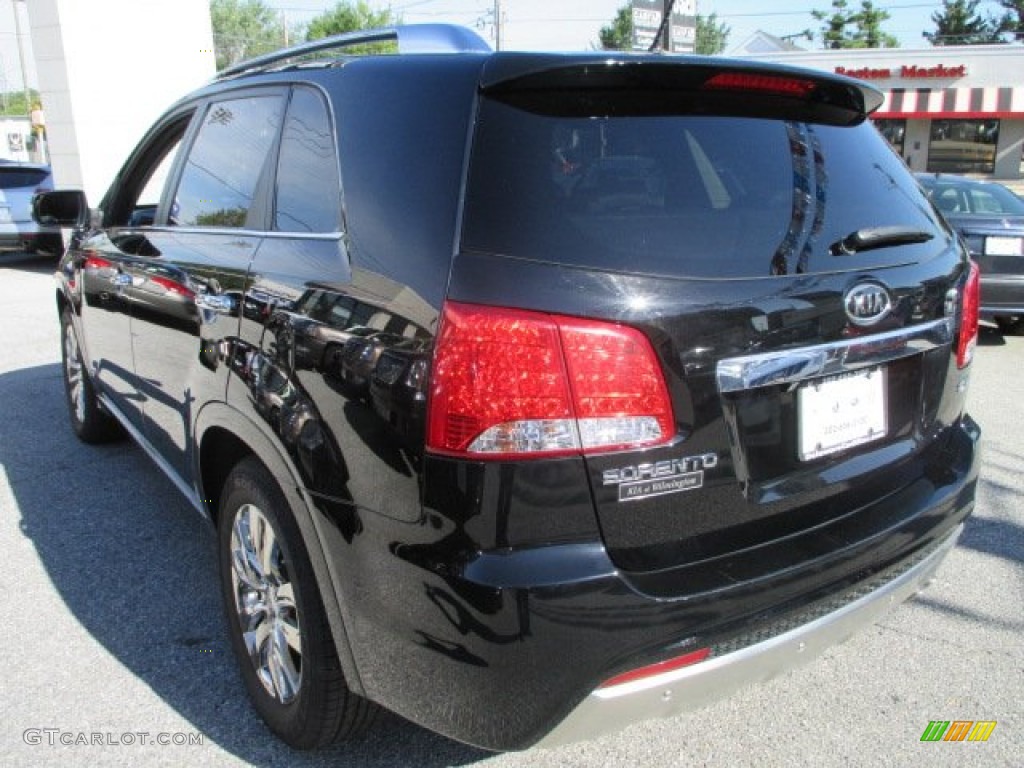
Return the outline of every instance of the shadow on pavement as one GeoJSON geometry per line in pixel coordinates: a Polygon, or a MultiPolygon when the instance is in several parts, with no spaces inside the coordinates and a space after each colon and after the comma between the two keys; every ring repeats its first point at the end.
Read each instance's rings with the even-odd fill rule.
{"type": "Polygon", "coordinates": [[[64,407],[59,364],[0,373],[0,401],[10,413],[33,413],[33,419],[10,420],[0,441],[0,465],[8,477],[23,535],[28,538],[61,600],[76,620],[127,669],[211,741],[232,754],[255,765],[432,766],[471,764],[490,755],[426,731],[393,715],[383,715],[371,731],[357,740],[314,753],[296,753],[276,739],[262,724],[246,697],[223,626],[212,528],[194,512],[139,448],[129,441],[102,446],[85,446],[72,437],[64,407]]]}
{"type": "Polygon", "coordinates": [[[12,251],[0,251],[0,269],[15,269],[20,271],[44,274],[54,273],[60,258],[46,253],[34,254],[12,251]]]}

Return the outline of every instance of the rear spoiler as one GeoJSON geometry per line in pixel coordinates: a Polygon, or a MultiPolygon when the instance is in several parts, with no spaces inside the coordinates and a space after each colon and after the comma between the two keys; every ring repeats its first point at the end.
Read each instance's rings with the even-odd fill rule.
{"type": "Polygon", "coordinates": [[[485,94],[527,110],[555,116],[706,115],[759,117],[836,125],[855,125],[882,105],[883,93],[863,82],[826,72],[747,61],[693,56],[688,57],[643,55],[591,55],[497,54],[488,59],[481,76],[481,90],[485,94]]]}

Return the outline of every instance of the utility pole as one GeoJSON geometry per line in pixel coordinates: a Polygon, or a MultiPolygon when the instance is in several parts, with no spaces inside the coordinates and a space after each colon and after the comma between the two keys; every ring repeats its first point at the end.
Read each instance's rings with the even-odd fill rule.
{"type": "Polygon", "coordinates": [[[28,75],[24,48],[22,37],[20,18],[17,5],[17,2],[12,2],[12,9],[14,16],[16,32],[16,38],[22,74],[23,87],[25,98],[25,114],[29,115],[32,109],[31,96],[27,77],[28,75]]]}
{"type": "Polygon", "coordinates": [[[666,52],[672,52],[671,37],[671,16],[675,0],[663,0],[663,35],[661,41],[661,47],[666,52]]]}
{"type": "Polygon", "coordinates": [[[495,50],[501,50],[502,46],[502,5],[501,0],[494,0],[494,6],[493,10],[494,18],[495,40],[495,50]]]}

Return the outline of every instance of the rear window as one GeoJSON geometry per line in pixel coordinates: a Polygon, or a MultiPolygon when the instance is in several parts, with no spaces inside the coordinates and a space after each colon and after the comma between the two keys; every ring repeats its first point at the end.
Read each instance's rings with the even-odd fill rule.
{"type": "Polygon", "coordinates": [[[48,175],[46,171],[38,169],[15,168],[7,167],[0,167],[0,189],[13,189],[25,187],[30,187],[34,188],[44,181],[48,175]]]}
{"type": "Polygon", "coordinates": [[[681,115],[586,117],[544,114],[488,98],[483,100],[472,152],[462,238],[462,249],[609,270],[697,277],[746,277],[834,271],[917,261],[934,253],[949,237],[911,176],[880,135],[866,122],[851,128],[756,118],[681,115]],[[834,256],[829,248],[857,230],[886,226],[914,227],[935,235],[930,242],[834,256]]]}
{"type": "Polygon", "coordinates": [[[922,183],[934,203],[944,214],[1024,215],[1024,202],[1009,190],[1004,187],[993,184],[964,182],[955,180],[948,181],[924,179],[922,183]]]}

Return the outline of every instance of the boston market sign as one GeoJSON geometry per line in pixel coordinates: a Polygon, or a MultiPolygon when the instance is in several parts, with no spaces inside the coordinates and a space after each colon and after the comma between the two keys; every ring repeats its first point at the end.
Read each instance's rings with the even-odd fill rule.
{"type": "Polygon", "coordinates": [[[938,65],[927,67],[912,65],[903,65],[897,69],[868,67],[854,68],[849,68],[841,66],[835,67],[834,71],[838,74],[861,79],[890,79],[898,77],[905,79],[922,79],[931,78],[950,79],[964,77],[967,73],[967,65],[958,65],[954,66],[938,65]]]}

